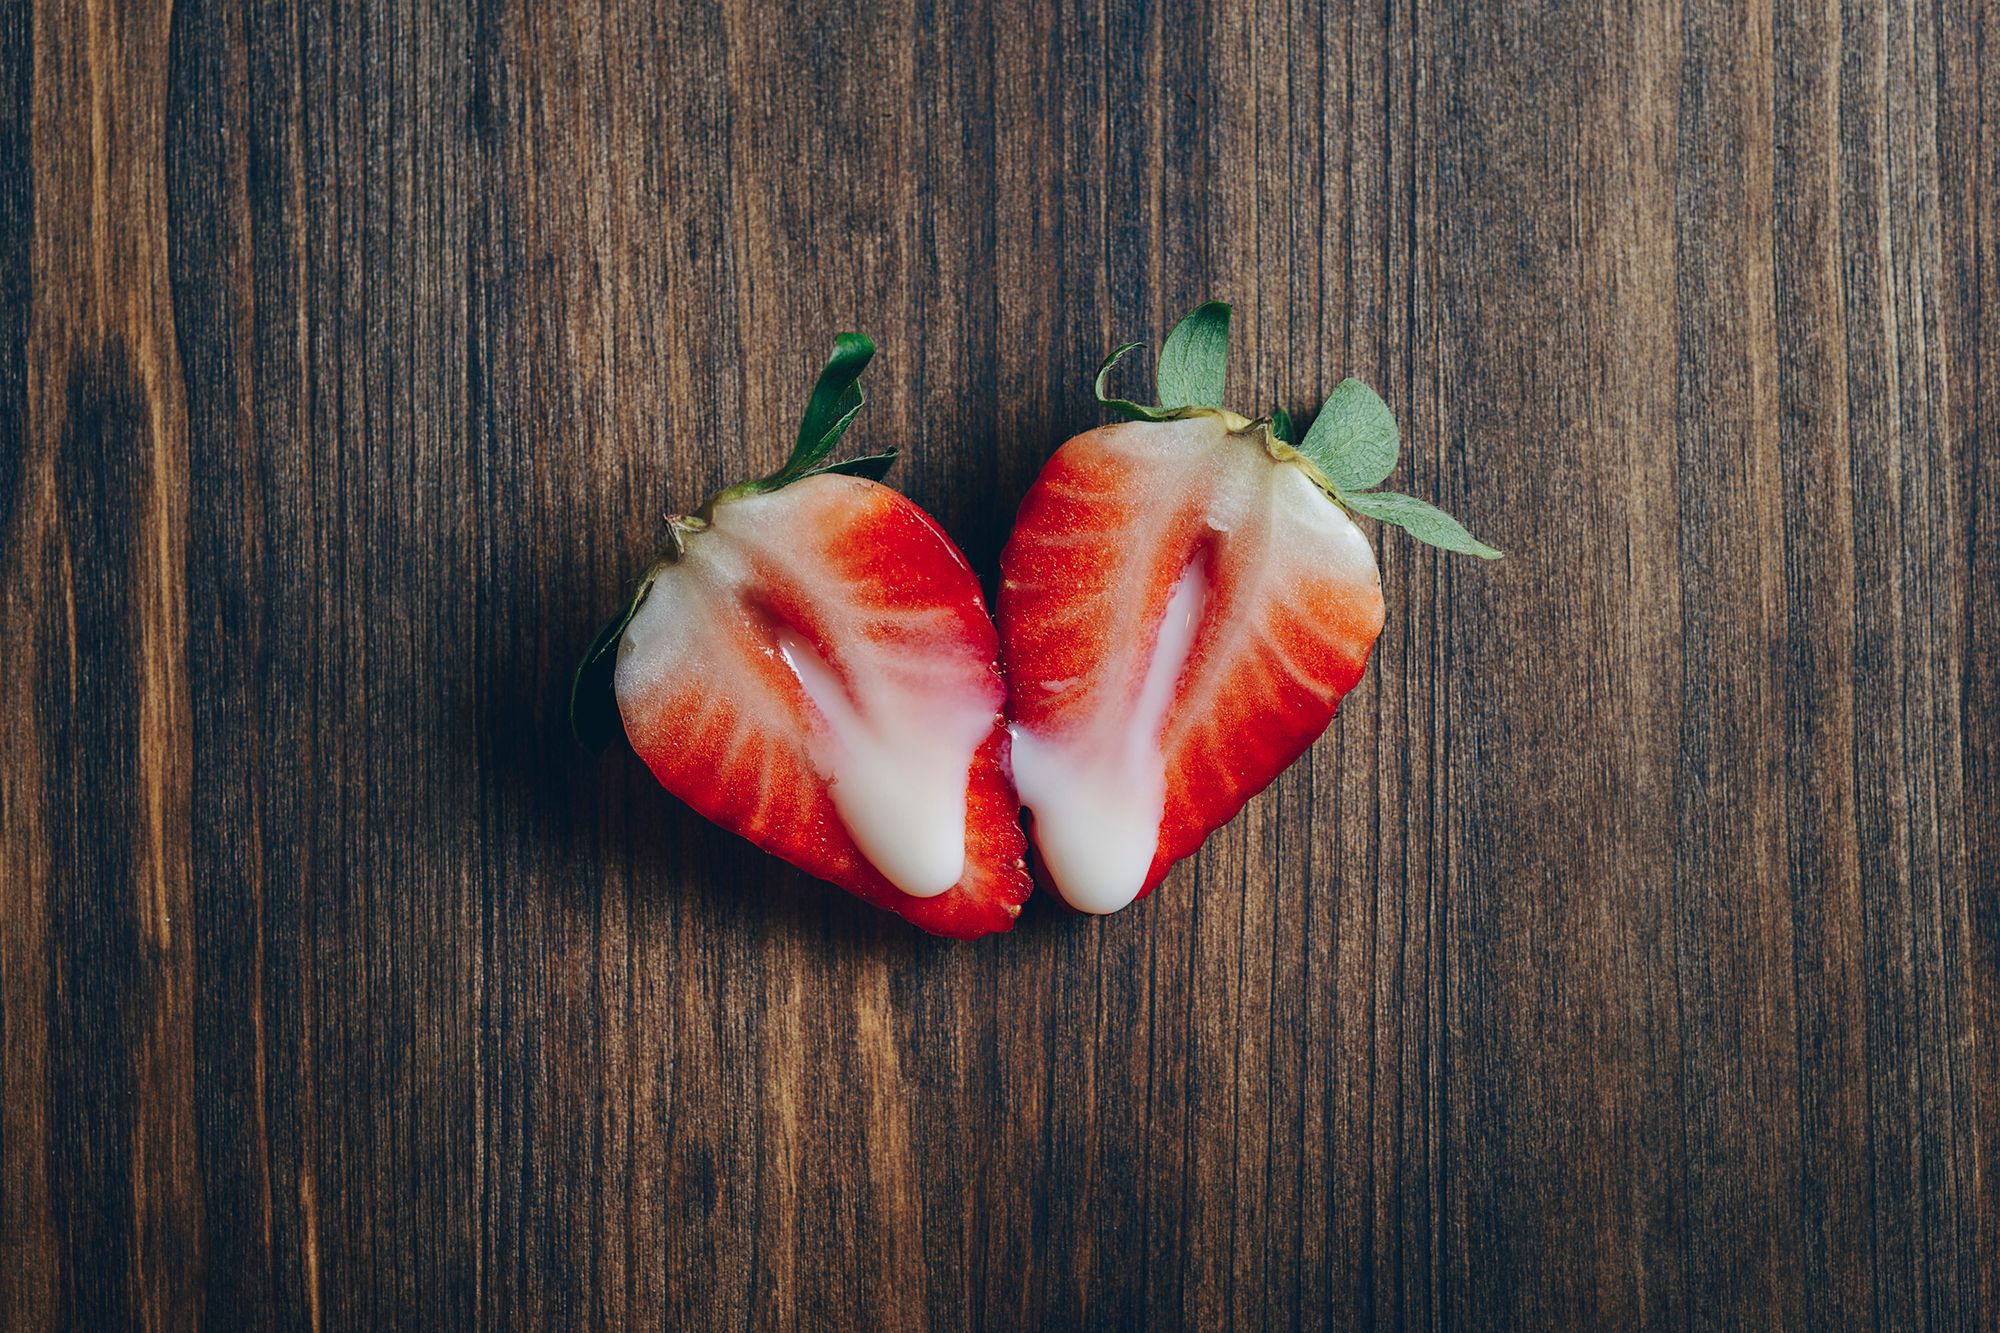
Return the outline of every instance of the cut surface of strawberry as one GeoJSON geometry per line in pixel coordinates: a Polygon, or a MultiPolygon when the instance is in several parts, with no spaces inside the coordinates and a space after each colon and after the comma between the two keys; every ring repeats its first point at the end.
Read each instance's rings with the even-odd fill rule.
{"type": "MultiPolygon", "coordinates": [[[[1248,419],[1219,408],[1228,310],[1211,302],[1184,320],[1161,353],[1161,408],[1104,400],[1138,419],[1089,431],[1059,448],[1027,495],[1002,558],[998,615],[1012,736],[1012,768],[1045,875],[1068,905],[1088,913],[1110,913],[1153,891],[1168,871],[1285,769],[1321,734],[1361,675],[1384,620],[1383,600],[1372,547],[1346,510],[1387,502],[1372,487],[1393,467],[1395,432],[1389,421],[1387,462],[1381,460],[1380,400],[1349,380],[1298,447],[1288,442],[1289,422],[1248,419]]],[[[1446,516],[1408,497],[1396,497],[1457,528],[1446,516]]]]}
{"type": "Polygon", "coordinates": [[[1339,701],[1358,682],[1383,620],[1383,602],[1372,549],[1356,525],[1321,493],[1304,469],[1270,455],[1266,428],[1232,430],[1226,417],[1212,411],[1164,423],[1120,423],[1085,434],[1063,446],[1029,493],[1003,557],[999,612],[1010,693],[1014,776],[1050,877],[1073,908],[1096,913],[1115,911],[1143,894],[1295,759],[1327,726],[1339,701]]]}
{"type": "Polygon", "coordinates": [[[582,670],[606,676],[624,734],[664,787],[706,817],[795,865],[936,933],[967,938],[1009,928],[1029,890],[1018,809],[1005,769],[1004,690],[996,671],[997,639],[975,576],[954,544],[916,504],[871,478],[817,467],[853,410],[817,422],[810,408],[800,453],[775,477],[724,492],[695,515],[670,519],[670,553],[646,575],[626,617],[605,632],[582,670]]]}

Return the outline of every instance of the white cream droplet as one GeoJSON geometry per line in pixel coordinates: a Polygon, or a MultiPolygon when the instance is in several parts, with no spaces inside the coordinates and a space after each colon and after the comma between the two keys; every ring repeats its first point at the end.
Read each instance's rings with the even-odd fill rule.
{"type": "Polygon", "coordinates": [[[964,691],[946,686],[905,699],[894,717],[884,717],[850,692],[837,673],[806,640],[788,629],[778,636],[779,653],[793,671],[824,725],[809,739],[808,754],[827,785],[836,810],[859,850],[894,886],[913,897],[936,897],[957,884],[965,870],[966,795],[971,758],[994,724],[993,698],[960,698],[964,691]]]}
{"type": "Polygon", "coordinates": [[[1162,730],[1181,675],[1193,649],[1207,601],[1208,579],[1199,559],[1185,570],[1170,594],[1140,690],[1125,716],[1068,736],[1039,736],[1016,724],[1012,729],[1013,772],[1020,798],[1034,816],[1033,835],[1047,869],[1063,898],[1078,911],[1102,915],[1125,908],[1142,888],[1156,852],[1166,793],[1165,761],[1161,747],[1162,730]]]}

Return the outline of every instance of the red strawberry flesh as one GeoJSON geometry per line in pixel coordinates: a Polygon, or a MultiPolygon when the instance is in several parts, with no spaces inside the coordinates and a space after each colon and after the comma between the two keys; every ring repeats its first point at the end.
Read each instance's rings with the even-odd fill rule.
{"type": "Polygon", "coordinates": [[[1115,424],[1078,436],[1056,453],[1026,497],[1002,560],[998,615],[1014,737],[1014,773],[1045,870],[1069,905],[1088,912],[1111,912],[1152,891],[1170,869],[1294,761],[1328,725],[1340,700],[1359,680],[1384,616],[1373,552],[1360,530],[1321,490],[1306,464],[1261,427],[1217,411],[1199,411],[1172,421],[1115,424]]]}
{"type": "Polygon", "coordinates": [[[802,868],[936,933],[968,937],[1009,928],[1030,888],[1022,863],[1025,847],[1004,765],[1007,738],[998,716],[1004,692],[993,666],[998,645],[975,578],[957,549],[920,508],[889,488],[850,476],[819,474],[766,493],[724,497],[707,522],[683,529],[679,558],[661,569],[625,633],[615,674],[616,696],[629,741],[665,787],[700,813],[802,868]]]}

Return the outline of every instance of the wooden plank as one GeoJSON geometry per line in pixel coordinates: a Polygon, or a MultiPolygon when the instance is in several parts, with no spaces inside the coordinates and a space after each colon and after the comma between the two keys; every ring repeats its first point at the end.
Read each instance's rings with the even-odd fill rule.
{"type": "Polygon", "coordinates": [[[1435,355],[1417,368],[1433,432],[1413,449],[1417,493],[1437,496],[1510,553],[1492,572],[1454,567],[1426,551],[1388,554],[1386,565],[1434,571],[1402,610],[1436,675],[1413,720],[1425,805],[1411,820],[1429,842],[1442,903],[1444,1320],[1509,1327],[1674,1325],[1690,1319],[1689,1119],[1703,1110],[1684,1094],[1689,1035],[1677,972],[1703,942],[1678,940],[1676,801],[1686,653],[1677,476],[1675,122],[1684,46],[1667,10],[1593,14],[1513,9],[1432,30],[1438,94],[1462,110],[1436,119],[1437,278],[1424,297],[1437,330],[1435,355]]]}
{"type": "Polygon", "coordinates": [[[1933,475],[1933,486],[1951,498],[1952,508],[1934,519],[1947,545],[1941,558],[1961,569],[1963,654],[1953,695],[1950,663],[1933,702],[1962,723],[1960,818],[1965,860],[1957,875],[1940,881],[1946,965],[1970,997],[1969,1023],[1951,1033],[1946,1065],[1962,1081],[1951,1124],[1965,1153],[1954,1162],[1968,1191],[1956,1231],[1940,1240],[1957,1264],[1957,1303],[1988,1318],[2000,1304],[2000,1171],[1994,1164],[1996,1126],[2000,1121],[2000,952],[2000,791],[2000,713],[1990,702],[2000,695],[2000,478],[2000,384],[1991,349],[2000,345],[2000,250],[1993,243],[2000,204],[2000,65],[1978,56],[2000,42],[2000,12],[1982,4],[1939,8],[1928,48],[1938,70],[1935,107],[1941,276],[1929,314],[1944,342],[1945,358],[1932,372],[1943,387],[1946,475],[1933,475]]]}
{"type": "Polygon", "coordinates": [[[86,1324],[161,1323],[199,1305],[204,1207],[195,1153],[193,912],[188,797],[191,745],[185,584],[187,424],[165,260],[165,16],[80,5],[10,13],[9,292],[13,364],[7,420],[6,577],[0,589],[0,625],[16,666],[7,676],[9,727],[0,774],[7,957],[5,973],[6,1234],[25,1259],[8,1263],[0,1309],[25,1324],[62,1316],[86,1324]],[[31,57],[31,79],[12,62],[31,57]]]}
{"type": "Polygon", "coordinates": [[[1988,1035],[2000,1019],[2000,573],[1996,551],[2000,182],[1994,16],[1976,3],[1556,8],[689,4],[254,4],[0,6],[0,632],[13,665],[0,687],[0,1100],[0,1326],[1350,1327],[1990,1327],[2000,1306],[2000,1064],[1988,1035]],[[905,451],[894,479],[956,535],[989,584],[1019,496],[1060,439],[1100,420],[1087,380],[1101,353],[1214,294],[1236,304],[1232,397],[1306,413],[1346,373],[1377,385],[1405,426],[1398,488],[1441,502],[1509,552],[1487,567],[1383,537],[1389,619],[1367,676],[1326,739],[1142,906],[1096,921],[1033,904],[1012,937],[950,947],[813,884],[677,807],[630,756],[588,761],[566,736],[566,669],[677,510],[777,458],[831,333],[861,327],[882,344],[855,441],[905,451]]]}

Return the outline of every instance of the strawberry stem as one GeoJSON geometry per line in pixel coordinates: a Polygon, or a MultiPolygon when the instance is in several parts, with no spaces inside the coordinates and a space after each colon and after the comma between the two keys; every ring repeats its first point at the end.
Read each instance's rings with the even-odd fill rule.
{"type": "Polygon", "coordinates": [[[782,468],[766,477],[731,490],[743,493],[770,491],[819,472],[843,470],[850,475],[869,475],[871,462],[881,464],[870,479],[878,479],[895,457],[894,452],[827,466],[823,462],[858,414],[865,400],[858,379],[875,354],[875,344],[867,335],[851,332],[836,334],[835,345],[812,390],[791,455],[782,468]]]}

